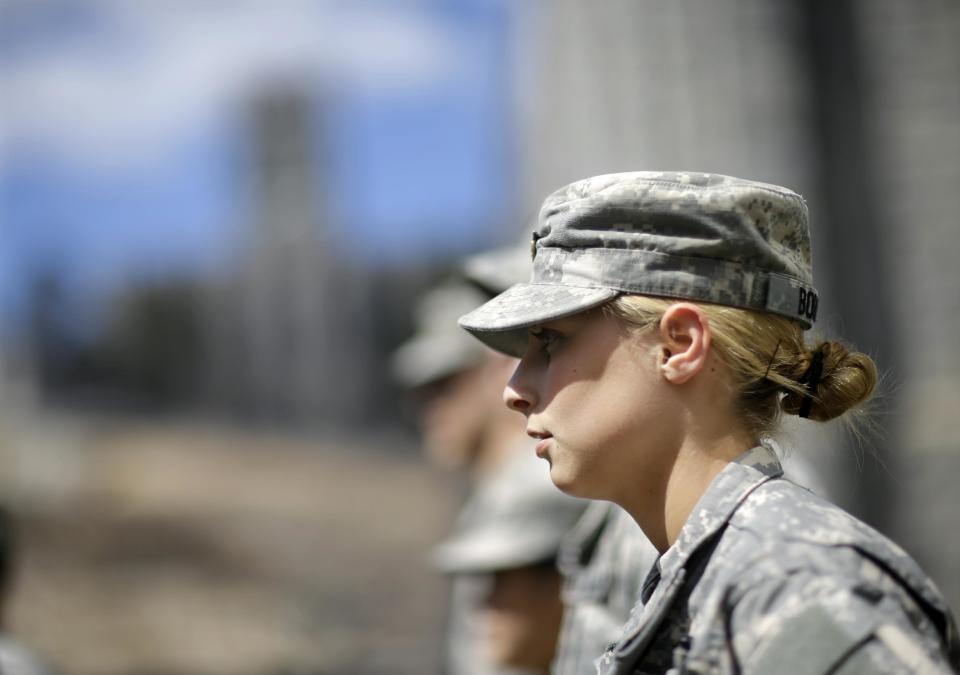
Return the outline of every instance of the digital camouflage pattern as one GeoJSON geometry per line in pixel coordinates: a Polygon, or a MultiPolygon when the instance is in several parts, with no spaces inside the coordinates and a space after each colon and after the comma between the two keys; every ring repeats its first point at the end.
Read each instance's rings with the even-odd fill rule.
{"type": "Polygon", "coordinates": [[[55,675],[55,671],[46,664],[42,662],[34,652],[28,649],[18,641],[7,635],[0,633],[0,672],[4,675],[55,675]]]}
{"type": "Polygon", "coordinates": [[[563,591],[564,621],[552,670],[553,675],[580,675],[593,672],[596,659],[619,634],[639,596],[642,582],[659,554],[631,516],[621,508],[609,502],[592,502],[583,517],[564,542],[559,559],[559,567],[565,578],[563,591]]]}
{"type": "Polygon", "coordinates": [[[782,672],[802,675],[872,673],[947,673],[960,665],[956,625],[939,592],[913,560],[896,545],[845,512],[782,477],[780,465],[773,450],[760,445],[729,465],[715,478],[687,520],[675,544],[662,555],[644,584],[641,600],[616,643],[596,662],[601,675],[644,673],[748,674],[782,672]]]}
{"type": "MultiPolygon", "coordinates": [[[[630,515],[621,508],[609,502],[594,502],[567,538],[561,550],[559,566],[566,579],[563,591],[565,609],[564,622],[552,671],[553,675],[577,675],[593,672],[596,659],[616,640],[641,596],[641,587],[659,553],[630,515]]],[[[819,470],[802,454],[794,453],[782,461],[786,473],[791,479],[821,496],[830,497],[819,470]]],[[[767,440],[768,445],[781,456],[774,442],[767,440]]]]}
{"type": "Polygon", "coordinates": [[[519,283],[459,320],[461,325],[495,349],[518,357],[526,345],[525,332],[528,327],[596,307],[623,293],[690,299],[770,312],[794,319],[809,329],[816,317],[818,297],[812,286],[811,254],[806,205],[799,195],[783,187],[714,174],[671,172],[630,172],[597,176],[573,183],[551,194],[542,205],[532,243],[533,273],[529,283],[519,283]]]}

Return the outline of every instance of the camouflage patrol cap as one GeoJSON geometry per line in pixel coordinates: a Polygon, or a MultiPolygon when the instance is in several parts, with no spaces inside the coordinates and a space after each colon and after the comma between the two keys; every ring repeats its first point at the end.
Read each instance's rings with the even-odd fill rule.
{"type": "Polygon", "coordinates": [[[715,174],[675,172],[630,172],[597,176],[572,183],[550,195],[543,204],[531,246],[534,267],[529,283],[519,283],[461,318],[459,324],[494,349],[519,357],[525,350],[528,327],[595,308],[624,293],[693,300],[769,312],[796,320],[805,328],[813,326],[819,298],[812,285],[812,268],[806,204],[799,195],[783,187],[715,174]]]}
{"type": "Polygon", "coordinates": [[[436,567],[449,574],[482,573],[519,568],[549,560],[557,556],[562,541],[583,514],[589,502],[568,496],[556,488],[543,461],[536,457],[532,445],[518,450],[514,456],[481,484],[466,505],[450,536],[433,550],[432,557],[436,567]]]}

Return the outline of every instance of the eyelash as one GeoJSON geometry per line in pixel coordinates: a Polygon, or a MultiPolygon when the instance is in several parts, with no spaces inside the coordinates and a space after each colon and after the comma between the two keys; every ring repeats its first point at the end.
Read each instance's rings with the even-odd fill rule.
{"type": "Polygon", "coordinates": [[[541,342],[544,349],[549,354],[551,349],[562,336],[562,334],[557,331],[543,328],[539,328],[537,331],[530,331],[534,338],[541,342]]]}

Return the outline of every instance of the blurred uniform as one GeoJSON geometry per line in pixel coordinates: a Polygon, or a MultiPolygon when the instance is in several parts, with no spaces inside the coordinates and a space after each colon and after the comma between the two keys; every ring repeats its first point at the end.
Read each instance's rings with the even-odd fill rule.
{"type": "Polygon", "coordinates": [[[53,675],[54,671],[47,666],[37,655],[5,631],[7,602],[14,579],[14,570],[18,547],[14,519],[7,509],[0,507],[0,675],[53,675]]]}
{"type": "Polygon", "coordinates": [[[17,641],[7,636],[0,636],[0,675],[54,675],[54,672],[45,665],[30,651],[17,641]]]}
{"type": "Polygon", "coordinates": [[[486,585],[486,592],[477,598],[479,608],[471,616],[478,640],[478,662],[501,672],[545,672],[552,660],[560,627],[562,608],[560,593],[561,579],[555,565],[561,542],[584,512],[588,502],[564,495],[551,482],[546,464],[535,456],[533,442],[527,442],[524,452],[517,453],[504,466],[481,483],[461,514],[450,537],[435,549],[433,559],[439,569],[458,578],[473,579],[486,585]],[[526,574],[522,585],[513,587],[508,598],[498,586],[506,581],[505,574],[526,574]]]}
{"type": "Polygon", "coordinates": [[[563,591],[565,608],[564,623],[552,672],[556,675],[577,675],[593,672],[596,659],[618,635],[639,598],[642,582],[658,556],[657,551],[630,515],[615,504],[597,501],[591,504],[581,520],[565,541],[559,560],[559,566],[566,579],[563,591]]]}
{"type": "MultiPolygon", "coordinates": [[[[424,294],[417,302],[414,312],[416,333],[396,350],[391,361],[394,378],[410,390],[432,386],[467,370],[479,367],[485,357],[485,349],[474,340],[466,339],[454,321],[464,307],[471,308],[483,302],[485,295],[478,288],[458,280],[449,280],[424,294]]],[[[444,672],[450,675],[494,675],[496,671],[483,665],[477,650],[478,642],[475,615],[484,586],[481,580],[468,577],[456,577],[452,579],[446,624],[444,672]]],[[[432,462],[464,469],[469,461],[457,448],[437,447],[448,445],[442,437],[434,441],[424,438],[426,450],[432,462]]]]}

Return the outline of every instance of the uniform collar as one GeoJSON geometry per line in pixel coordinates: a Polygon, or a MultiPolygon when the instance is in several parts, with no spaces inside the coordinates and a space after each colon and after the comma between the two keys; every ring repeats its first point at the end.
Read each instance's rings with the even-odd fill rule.
{"type": "Polygon", "coordinates": [[[747,451],[729,463],[713,480],[693,508],[675,542],[660,558],[660,570],[665,578],[684,565],[693,553],[706,541],[726,525],[738,507],[754,489],[766,481],[783,475],[783,469],[772,447],[766,444],[761,444],[747,451]]]}
{"type": "Polygon", "coordinates": [[[642,657],[659,626],[666,617],[677,594],[684,585],[687,564],[693,554],[722,530],[740,505],[752,491],[764,483],[783,474],[781,465],[771,446],[763,444],[749,450],[731,462],[715,477],[694,507],[674,544],[660,556],[646,583],[646,593],[652,592],[647,602],[636,605],[617,646],[603,656],[598,662],[602,673],[622,672],[618,669],[610,670],[616,663],[634,663],[642,657]]]}
{"type": "Polygon", "coordinates": [[[558,566],[565,575],[570,576],[588,564],[594,553],[602,533],[608,524],[613,507],[613,503],[601,501],[595,501],[590,503],[582,517],[564,539],[559,553],[558,566]]]}

